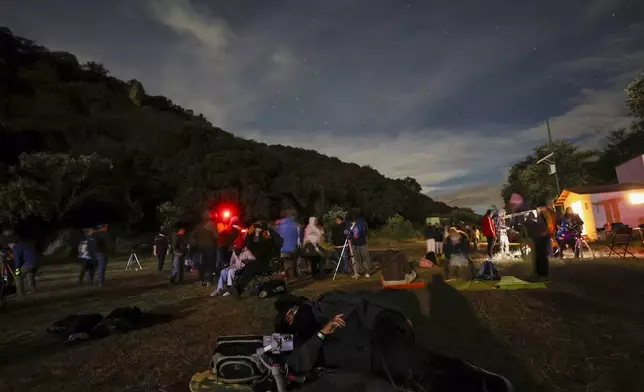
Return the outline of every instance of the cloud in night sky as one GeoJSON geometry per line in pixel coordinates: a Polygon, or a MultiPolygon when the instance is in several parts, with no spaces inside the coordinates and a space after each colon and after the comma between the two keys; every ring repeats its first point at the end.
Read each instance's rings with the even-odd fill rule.
{"type": "Polygon", "coordinates": [[[390,177],[414,176],[431,196],[453,204],[481,209],[500,202],[500,187],[510,166],[548,138],[543,122],[550,117],[554,138],[565,138],[595,147],[609,131],[631,124],[624,107],[625,87],[644,67],[644,4],[637,0],[544,1],[533,4],[506,0],[485,2],[411,1],[219,1],[177,0],[115,1],[100,5],[93,2],[36,0],[27,2],[7,0],[0,5],[0,24],[53,49],[70,51],[83,60],[100,60],[116,77],[140,79],[149,93],[166,95],[180,105],[204,113],[214,124],[238,135],[269,143],[299,146],[375,168],[390,177]]]}

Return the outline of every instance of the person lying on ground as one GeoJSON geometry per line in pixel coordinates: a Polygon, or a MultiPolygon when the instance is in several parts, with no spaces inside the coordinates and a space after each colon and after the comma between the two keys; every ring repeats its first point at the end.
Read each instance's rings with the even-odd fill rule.
{"type": "Polygon", "coordinates": [[[315,301],[291,295],[282,296],[275,304],[279,332],[293,334],[295,350],[285,359],[290,371],[299,374],[306,374],[318,367],[333,368],[363,374],[369,374],[388,380],[391,384],[416,391],[505,392],[514,390],[508,380],[462,361],[437,354],[415,342],[412,324],[397,307],[379,293],[358,295],[339,292],[328,292],[315,301]]]}
{"type": "Polygon", "coordinates": [[[404,254],[404,253],[396,251],[388,251],[381,257],[381,266],[384,286],[408,284],[416,280],[417,274],[404,254]]]}

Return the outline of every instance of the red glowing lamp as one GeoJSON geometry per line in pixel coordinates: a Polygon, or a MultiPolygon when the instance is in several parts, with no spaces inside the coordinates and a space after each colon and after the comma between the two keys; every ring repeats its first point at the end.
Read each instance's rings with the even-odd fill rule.
{"type": "Polygon", "coordinates": [[[231,211],[227,209],[224,209],[222,212],[222,217],[227,220],[228,219],[231,217],[231,211]]]}

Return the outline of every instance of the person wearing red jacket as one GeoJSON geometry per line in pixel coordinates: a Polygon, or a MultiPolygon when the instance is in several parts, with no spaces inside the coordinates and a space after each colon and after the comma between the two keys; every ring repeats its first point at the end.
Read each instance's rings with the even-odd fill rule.
{"type": "Polygon", "coordinates": [[[494,211],[490,209],[486,213],[483,219],[482,224],[482,230],[483,234],[487,239],[487,253],[489,258],[492,258],[494,246],[496,241],[496,229],[492,218],[494,214],[494,211]]]}

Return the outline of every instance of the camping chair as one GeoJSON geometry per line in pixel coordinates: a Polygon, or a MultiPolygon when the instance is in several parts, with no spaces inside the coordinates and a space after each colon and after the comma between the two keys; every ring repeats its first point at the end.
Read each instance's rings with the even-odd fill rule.
{"type": "Polygon", "coordinates": [[[258,271],[245,288],[248,291],[254,294],[258,293],[261,286],[266,282],[274,279],[278,275],[281,262],[280,258],[276,258],[271,260],[269,267],[266,269],[258,271]]]}
{"type": "Polygon", "coordinates": [[[613,252],[621,258],[625,258],[628,253],[635,258],[637,257],[627,249],[632,241],[633,235],[633,229],[630,227],[620,227],[615,229],[611,244],[608,246],[610,250],[608,257],[610,257],[613,252]],[[624,253],[620,255],[617,251],[623,249],[624,253]]]}

